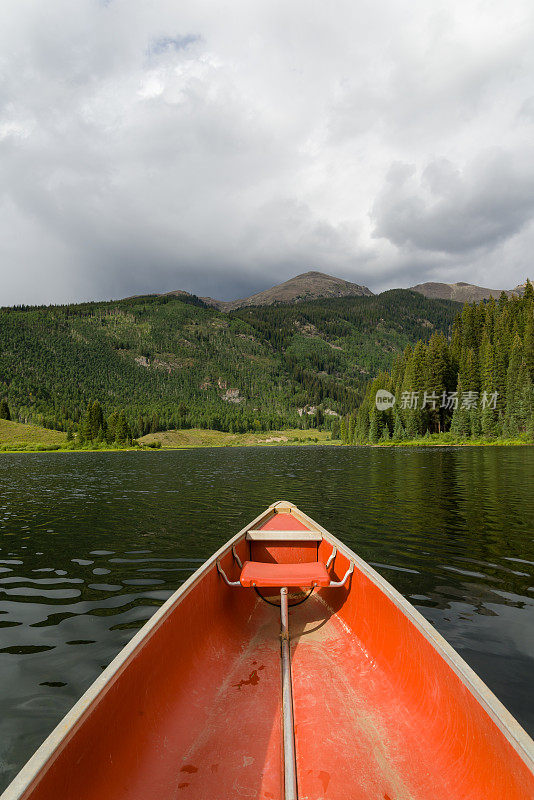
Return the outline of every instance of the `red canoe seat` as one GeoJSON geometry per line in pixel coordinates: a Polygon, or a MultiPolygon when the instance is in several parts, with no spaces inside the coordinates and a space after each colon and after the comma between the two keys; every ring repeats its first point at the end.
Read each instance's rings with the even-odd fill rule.
{"type": "Polygon", "coordinates": [[[316,586],[325,587],[330,585],[330,579],[325,564],[321,561],[305,563],[271,563],[246,561],[243,566],[240,577],[240,582],[243,587],[250,587],[254,585],[258,587],[309,587],[316,586]]]}

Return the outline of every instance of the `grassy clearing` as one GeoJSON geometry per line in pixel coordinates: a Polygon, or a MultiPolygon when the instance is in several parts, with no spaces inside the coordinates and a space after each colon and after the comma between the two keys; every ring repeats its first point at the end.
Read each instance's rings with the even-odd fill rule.
{"type": "Polygon", "coordinates": [[[0,419],[0,450],[30,450],[60,449],[66,442],[66,434],[62,432],[47,429],[39,426],[22,424],[21,423],[0,419]]]}
{"type": "Polygon", "coordinates": [[[332,441],[329,432],[325,431],[291,429],[282,431],[235,434],[212,430],[198,429],[176,430],[155,433],[144,436],[132,448],[125,445],[98,443],[87,443],[81,447],[73,441],[68,441],[65,433],[49,430],[41,427],[0,420],[0,451],[9,452],[37,452],[50,450],[64,452],[157,449],[175,449],[200,447],[292,445],[341,444],[339,441],[332,441]]]}
{"type": "Polygon", "coordinates": [[[232,433],[194,428],[185,430],[174,430],[149,434],[139,439],[139,443],[143,445],[149,445],[160,442],[162,448],[218,447],[223,446],[294,445],[337,444],[341,443],[331,440],[329,431],[291,429],[280,431],[275,431],[251,433],[232,433]]]}

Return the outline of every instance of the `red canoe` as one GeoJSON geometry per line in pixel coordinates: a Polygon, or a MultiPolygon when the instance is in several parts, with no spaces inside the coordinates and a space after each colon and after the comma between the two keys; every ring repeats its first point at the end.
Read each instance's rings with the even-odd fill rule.
{"type": "Polygon", "coordinates": [[[534,799],[534,743],[470,668],[409,603],[361,559],[291,503],[275,503],[218,551],[168,600],[113,661],[38,750],[2,796],[2,800],[182,800],[237,800],[245,797],[266,800],[528,800],[534,799]]]}

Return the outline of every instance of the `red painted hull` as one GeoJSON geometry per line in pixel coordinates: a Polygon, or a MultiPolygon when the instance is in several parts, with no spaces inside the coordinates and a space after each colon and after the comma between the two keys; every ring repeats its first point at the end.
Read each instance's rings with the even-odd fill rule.
{"type": "MultiPolygon", "coordinates": [[[[309,600],[290,610],[291,649],[298,790],[299,800],[529,800],[534,797],[533,742],[461,659],[397,592],[353,553],[292,506],[275,504],[216,554],[230,579],[237,580],[240,571],[230,551],[233,544],[241,560],[296,563],[318,559],[326,563],[335,543],[339,550],[330,573],[334,579],[341,579],[352,559],[356,568],[345,588],[319,588],[309,600]],[[246,541],[247,529],[281,530],[285,527],[320,530],[322,541],[268,542],[246,541]]],[[[2,796],[3,800],[150,800],[228,800],[241,797],[274,800],[283,798],[279,617],[276,610],[259,599],[253,589],[228,587],[217,572],[214,556],[164,606],[121,653],[62,722],[2,796]]]]}

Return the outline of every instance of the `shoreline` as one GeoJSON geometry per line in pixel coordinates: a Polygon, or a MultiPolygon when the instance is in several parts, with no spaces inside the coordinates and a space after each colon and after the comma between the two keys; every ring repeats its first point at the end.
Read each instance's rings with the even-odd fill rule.
{"type": "Polygon", "coordinates": [[[203,428],[178,429],[155,432],[133,440],[133,444],[118,442],[80,442],[77,438],[68,440],[65,433],[18,423],[4,422],[0,427],[0,453],[41,453],[50,452],[69,453],[92,452],[129,452],[164,451],[205,448],[278,446],[283,447],[306,447],[321,446],[338,447],[347,446],[367,448],[425,448],[526,446],[534,444],[524,433],[512,438],[493,438],[481,436],[470,438],[459,438],[450,432],[436,433],[407,440],[381,439],[375,442],[357,441],[350,444],[340,438],[332,439],[330,430],[290,428],[282,430],[254,431],[239,433],[203,428]]]}
{"type": "Polygon", "coordinates": [[[328,440],[313,442],[288,442],[222,443],[185,444],[156,447],[143,446],[96,448],[52,448],[48,447],[40,449],[0,449],[0,455],[60,453],[62,454],[77,453],[167,452],[197,449],[230,448],[272,447],[354,447],[372,449],[413,448],[438,449],[449,448],[480,447],[523,447],[534,446],[534,442],[515,440],[502,440],[447,442],[430,442],[423,440],[400,442],[356,443],[350,445],[338,440],[328,440]]]}

